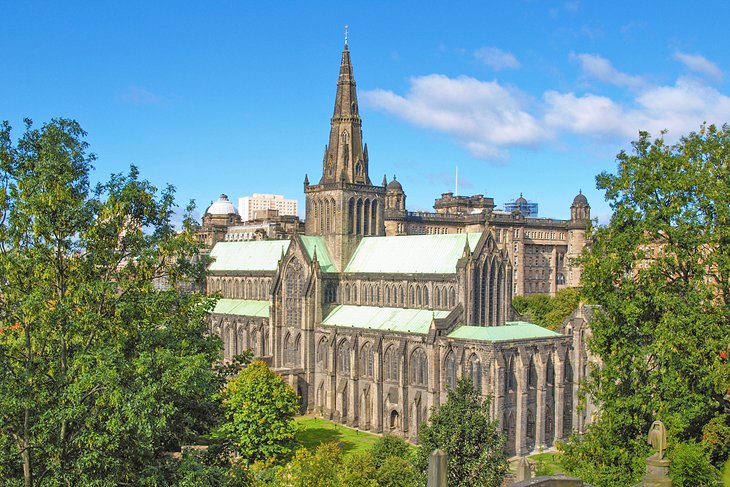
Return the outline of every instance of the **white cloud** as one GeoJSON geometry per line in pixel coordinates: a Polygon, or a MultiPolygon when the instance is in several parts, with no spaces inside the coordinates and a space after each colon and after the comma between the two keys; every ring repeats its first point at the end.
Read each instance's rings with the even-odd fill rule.
{"type": "Polygon", "coordinates": [[[723,74],[721,70],[718,66],[701,55],[694,55],[680,52],[676,52],[674,58],[684,64],[689,69],[704,74],[717,82],[722,81],[723,74]]]}
{"type": "Polygon", "coordinates": [[[520,67],[520,64],[516,57],[511,53],[507,52],[495,47],[484,47],[474,51],[474,56],[496,71],[507,69],[516,69],[520,67]]]}
{"type": "Polygon", "coordinates": [[[541,126],[537,119],[527,111],[525,96],[516,90],[505,87],[496,82],[481,81],[470,77],[451,78],[435,74],[411,79],[411,87],[404,97],[384,89],[363,92],[364,101],[377,108],[397,116],[415,125],[447,133],[451,135],[475,157],[485,159],[497,158],[504,155],[501,148],[520,146],[531,146],[547,138],[548,134],[541,126]]]}
{"type": "Polygon", "coordinates": [[[615,98],[599,93],[546,90],[539,100],[532,100],[517,88],[504,86],[497,81],[483,81],[465,76],[454,78],[436,74],[412,78],[408,92],[402,96],[387,90],[366,91],[363,95],[365,102],[376,108],[394,115],[414,125],[448,134],[476,158],[490,160],[504,158],[511,147],[534,147],[547,141],[570,135],[588,138],[616,139],[622,143],[635,138],[640,130],[645,130],[657,137],[663,129],[669,131],[668,140],[675,140],[681,135],[697,129],[704,122],[720,125],[730,121],[730,97],[701,79],[694,77],[680,77],[672,84],[661,85],[651,84],[643,78],[618,71],[606,59],[592,55],[578,55],[586,74],[624,88],[615,98]]]}
{"type": "Polygon", "coordinates": [[[584,135],[620,135],[625,134],[628,127],[625,122],[629,115],[620,106],[608,97],[589,94],[577,97],[574,93],[561,93],[554,91],[549,91],[544,94],[546,109],[544,119],[545,125],[557,131],[564,131],[584,135]]]}
{"type": "Polygon", "coordinates": [[[637,88],[642,87],[645,83],[644,79],[640,76],[629,75],[619,71],[606,59],[598,55],[586,54],[570,55],[580,62],[582,71],[585,76],[591,77],[606,83],[633,88],[637,88]]]}
{"type": "Polygon", "coordinates": [[[120,97],[121,100],[127,103],[138,105],[160,105],[165,102],[164,98],[144,88],[136,86],[130,86],[120,97]]]}

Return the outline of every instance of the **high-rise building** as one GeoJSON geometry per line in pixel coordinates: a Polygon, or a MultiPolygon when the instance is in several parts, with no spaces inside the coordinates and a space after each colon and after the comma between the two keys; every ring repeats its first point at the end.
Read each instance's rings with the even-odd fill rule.
{"type": "Polygon", "coordinates": [[[270,210],[276,211],[279,216],[289,215],[293,216],[297,216],[297,201],[293,199],[287,199],[282,195],[254,193],[252,196],[239,197],[239,213],[243,221],[258,220],[264,219],[271,216],[270,210]]]}

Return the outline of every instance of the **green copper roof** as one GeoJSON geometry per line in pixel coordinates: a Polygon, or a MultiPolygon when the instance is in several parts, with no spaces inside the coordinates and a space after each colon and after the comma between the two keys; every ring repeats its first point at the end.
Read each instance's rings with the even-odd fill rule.
{"type": "Polygon", "coordinates": [[[472,252],[481,237],[480,233],[462,234],[373,237],[363,238],[344,272],[353,273],[368,273],[455,274],[457,260],[462,257],[467,237],[472,252]]]}
{"type": "Polygon", "coordinates": [[[448,315],[450,311],[436,311],[416,309],[391,308],[368,306],[339,305],[323,320],[322,325],[403,332],[424,334],[428,333],[433,318],[442,318],[448,315]]]}
{"type": "Polygon", "coordinates": [[[211,252],[210,256],[215,259],[210,265],[208,269],[212,271],[275,271],[282,253],[286,252],[290,244],[290,240],[262,240],[258,241],[222,242],[216,243],[211,252]]]}
{"type": "Polygon", "coordinates": [[[316,249],[317,259],[319,263],[321,271],[324,273],[333,272],[338,272],[335,264],[332,260],[328,250],[326,246],[324,238],[320,236],[301,236],[301,240],[310,259],[314,257],[315,247],[316,249]]]}
{"type": "Polygon", "coordinates": [[[261,300],[224,299],[219,299],[212,313],[242,316],[265,317],[269,318],[269,301],[261,300]]]}
{"type": "Polygon", "coordinates": [[[508,322],[503,326],[491,326],[487,327],[479,326],[460,326],[450,333],[447,337],[467,340],[488,341],[494,342],[498,341],[519,340],[538,338],[548,338],[562,336],[558,333],[528,322],[516,321],[518,322],[508,322]]]}

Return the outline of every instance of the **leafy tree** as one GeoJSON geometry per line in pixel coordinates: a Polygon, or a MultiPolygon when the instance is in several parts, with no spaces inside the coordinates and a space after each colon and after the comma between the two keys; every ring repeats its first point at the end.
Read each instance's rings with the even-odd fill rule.
{"type": "Polygon", "coordinates": [[[297,428],[294,417],[299,410],[298,398],[295,392],[283,380],[280,376],[272,372],[263,361],[254,361],[247,367],[241,370],[238,376],[228,381],[222,393],[224,413],[226,421],[219,427],[216,436],[232,441],[238,453],[251,461],[277,457],[292,452],[297,428]]]}
{"type": "Polygon", "coordinates": [[[481,397],[468,378],[460,378],[455,389],[449,389],[447,400],[443,405],[434,409],[428,423],[423,426],[419,436],[420,443],[415,460],[415,467],[422,473],[427,472],[429,453],[438,448],[444,450],[448,455],[448,477],[449,485],[457,486],[500,486],[509,469],[504,447],[505,439],[498,429],[498,423],[489,417],[490,399],[481,397]]]}
{"type": "Polygon", "coordinates": [[[380,487],[411,487],[418,484],[418,475],[412,463],[405,458],[391,455],[386,457],[377,470],[377,480],[380,487]]]}
{"type": "MultiPolygon", "coordinates": [[[[604,190],[614,212],[609,225],[595,229],[593,243],[583,254],[582,290],[586,301],[602,305],[593,317],[590,350],[602,361],[602,368],[594,370],[586,389],[602,407],[601,415],[584,436],[568,440],[563,465],[594,485],[631,485],[643,475],[643,459],[648,453],[644,438],[653,420],[661,419],[668,427],[670,443],[702,441],[704,427],[722,417],[722,398],[730,382],[730,365],[720,357],[730,342],[730,188],[730,127],[705,126],[683,138],[676,145],[667,145],[661,136],[653,141],[644,131],[633,145],[633,153],[619,153],[617,174],[601,173],[597,178],[597,187],[604,190]]],[[[728,451],[715,457],[715,462],[723,462],[728,451]]]]}
{"type": "Polygon", "coordinates": [[[354,487],[379,487],[377,476],[377,470],[373,462],[373,458],[370,452],[356,452],[343,459],[343,463],[338,475],[339,484],[343,486],[354,487]]]}
{"type": "Polygon", "coordinates": [[[527,318],[532,322],[548,329],[555,330],[574,312],[580,303],[580,297],[578,288],[566,288],[557,292],[555,296],[551,296],[546,294],[539,294],[527,296],[515,296],[513,300],[513,305],[516,311],[527,318]]]}
{"type": "Polygon", "coordinates": [[[278,471],[274,485],[284,487],[340,487],[338,473],[342,460],[342,452],[337,442],[321,443],[313,453],[304,448],[298,449],[290,462],[278,471]]]}
{"type": "Polygon", "coordinates": [[[385,461],[390,457],[394,456],[404,459],[410,458],[411,454],[411,447],[405,439],[401,437],[386,433],[379,438],[372,446],[370,450],[373,462],[376,468],[380,468],[385,461]]]}
{"type": "Polygon", "coordinates": [[[180,286],[198,282],[203,276],[189,217],[178,233],[171,223],[174,191],[170,186],[161,192],[139,177],[136,167],[91,190],[88,177],[95,157],[89,154],[84,132],[75,121],[58,119],[35,129],[27,119],[25,132],[14,145],[8,122],[0,124],[0,408],[0,473],[9,482],[20,478],[25,485],[93,485],[144,484],[158,478],[162,453],[206,431],[215,404],[210,400],[217,386],[211,364],[219,356],[220,340],[208,336],[205,316],[212,303],[199,294],[178,292],[180,286]]]}
{"type": "Polygon", "coordinates": [[[717,471],[712,465],[709,457],[704,449],[700,444],[692,442],[676,444],[668,456],[671,461],[670,474],[673,484],[678,487],[704,487],[716,485],[718,476],[717,471]]]}

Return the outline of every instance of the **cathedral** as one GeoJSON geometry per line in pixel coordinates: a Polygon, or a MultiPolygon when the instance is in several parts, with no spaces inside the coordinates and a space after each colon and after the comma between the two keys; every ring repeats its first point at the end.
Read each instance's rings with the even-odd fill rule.
{"type": "MultiPolygon", "coordinates": [[[[376,185],[370,179],[368,150],[363,137],[350,51],[346,42],[342,53],[329,141],[325,149],[319,182],[305,180],[306,214],[304,232],[281,240],[219,241],[211,248],[207,292],[221,296],[210,316],[211,331],[222,337],[224,360],[249,349],[285,378],[300,395],[302,410],[360,429],[378,433],[391,432],[416,442],[421,424],[428,419],[432,407],[443,403],[459,377],[469,377],[479,392],[492,397],[491,411],[506,435],[508,453],[521,456],[550,446],[586,424],[586,412],[577,408],[577,384],[587,371],[584,345],[588,310],[579,308],[557,333],[519,319],[512,307],[516,263],[511,246],[531,237],[505,231],[482,216],[482,224],[450,231],[408,232],[415,219],[401,212],[406,198],[397,180],[376,185]]],[[[564,232],[585,231],[590,209],[581,194],[573,203],[571,220],[564,232]]],[[[236,213],[231,202],[218,201],[206,212],[232,222],[236,213]]],[[[453,199],[442,205],[484,204],[453,199]]]]}

